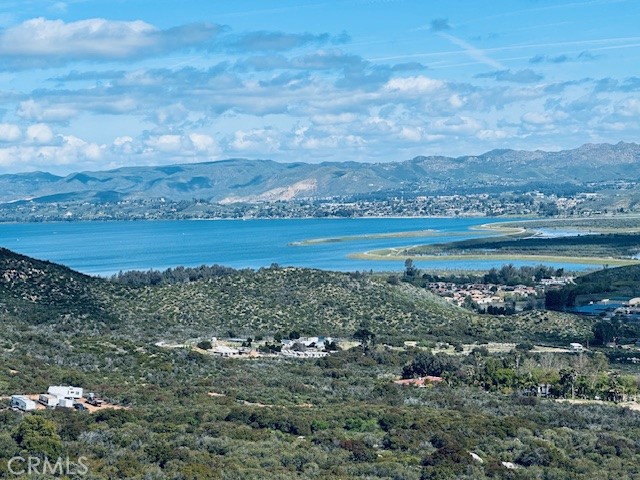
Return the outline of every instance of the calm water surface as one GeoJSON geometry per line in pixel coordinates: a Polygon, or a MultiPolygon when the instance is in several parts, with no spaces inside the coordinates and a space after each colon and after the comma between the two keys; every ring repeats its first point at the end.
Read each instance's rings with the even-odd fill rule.
{"type": "MultiPolygon", "coordinates": [[[[333,270],[350,271],[361,270],[398,271],[403,269],[403,259],[396,261],[378,261],[349,259],[348,254],[382,248],[433,243],[477,237],[487,232],[471,230],[475,226],[505,220],[451,218],[367,218],[363,219],[293,219],[259,220],[78,222],[14,224],[0,224],[0,245],[23,254],[60,263],[85,273],[107,275],[123,270],[142,269],[162,269],[179,265],[192,266],[217,263],[237,268],[256,268],[269,266],[273,263],[333,270]],[[442,235],[410,238],[361,239],[345,242],[297,246],[290,244],[308,239],[411,231],[435,230],[442,235]]],[[[485,269],[505,263],[486,261],[414,261],[419,268],[450,269],[485,269]]],[[[594,268],[572,264],[555,264],[568,269],[594,268]]],[[[535,264],[537,262],[511,262],[517,265],[535,264]]]]}

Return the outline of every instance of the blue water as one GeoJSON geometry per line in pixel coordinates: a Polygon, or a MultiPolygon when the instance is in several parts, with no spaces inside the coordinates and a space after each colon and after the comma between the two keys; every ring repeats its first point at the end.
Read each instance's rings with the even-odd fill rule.
{"type": "MultiPolygon", "coordinates": [[[[452,218],[367,218],[363,219],[312,219],[177,221],[68,222],[15,224],[0,224],[0,246],[27,255],[60,263],[84,273],[106,275],[133,269],[163,269],[180,265],[195,266],[206,264],[221,264],[237,268],[258,268],[277,263],[283,266],[300,266],[343,271],[369,270],[382,271],[402,271],[404,258],[394,261],[361,260],[348,258],[348,254],[389,247],[435,243],[477,237],[487,232],[470,230],[475,226],[501,220],[452,218]],[[375,239],[359,239],[354,241],[303,246],[294,246],[289,244],[309,239],[380,233],[413,231],[417,230],[436,230],[441,236],[375,239]]],[[[505,262],[464,260],[414,261],[417,267],[424,269],[485,269],[500,265],[505,262]]],[[[574,270],[594,267],[571,264],[554,264],[554,266],[574,270]]],[[[513,265],[532,265],[540,262],[513,261],[513,265]]]]}

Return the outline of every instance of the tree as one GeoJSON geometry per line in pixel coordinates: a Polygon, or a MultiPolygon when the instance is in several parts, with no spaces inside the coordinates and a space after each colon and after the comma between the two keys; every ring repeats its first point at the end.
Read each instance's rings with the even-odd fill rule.
{"type": "Polygon", "coordinates": [[[376,339],[376,335],[372,331],[365,327],[362,327],[355,332],[354,331],[353,337],[356,339],[361,341],[364,351],[367,352],[375,345],[376,339]]]}
{"type": "Polygon", "coordinates": [[[39,415],[31,415],[24,417],[14,434],[14,439],[22,449],[26,451],[31,455],[36,455],[41,454],[51,458],[57,457],[60,453],[62,449],[62,442],[61,438],[57,432],[55,423],[39,415]]]}
{"type": "Polygon", "coordinates": [[[593,325],[592,329],[594,336],[594,343],[598,345],[605,345],[610,342],[614,340],[619,334],[620,330],[620,323],[617,321],[603,320],[598,322],[593,325]]]}
{"type": "Polygon", "coordinates": [[[405,277],[411,278],[415,277],[419,275],[419,270],[415,267],[412,259],[411,258],[407,258],[404,263],[405,267],[405,277]]]}
{"type": "Polygon", "coordinates": [[[571,398],[574,399],[575,397],[575,383],[577,379],[577,373],[574,369],[570,368],[566,368],[559,371],[560,376],[560,384],[563,388],[563,393],[567,391],[569,387],[571,391],[571,398]]]}

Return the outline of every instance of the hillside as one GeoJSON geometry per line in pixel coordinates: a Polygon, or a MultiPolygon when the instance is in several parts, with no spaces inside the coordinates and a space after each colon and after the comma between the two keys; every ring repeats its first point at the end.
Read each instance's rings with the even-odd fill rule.
{"type": "Polygon", "coordinates": [[[523,350],[491,352],[480,347],[469,355],[430,353],[428,348],[387,348],[383,343],[405,339],[458,342],[487,339],[547,339],[550,334],[562,342],[590,332],[589,323],[571,315],[538,312],[512,317],[479,316],[450,306],[419,288],[381,278],[285,267],[236,271],[220,267],[199,269],[190,281],[191,270],[174,269],[170,274],[134,274],[109,280],[83,276],[65,267],[0,250],[0,303],[11,306],[11,313],[0,312],[0,478],[10,477],[7,460],[26,451],[35,456],[85,458],[92,478],[182,478],[194,480],[232,478],[407,478],[560,478],[637,477],[640,448],[633,440],[640,432],[640,416],[612,403],[577,405],[521,394],[537,382],[552,382],[557,398],[570,398],[573,389],[591,397],[612,391],[637,391],[636,377],[616,369],[612,374],[606,358],[601,352],[578,357],[571,353],[536,353],[523,350]],[[363,321],[376,332],[379,343],[370,349],[356,347],[313,360],[262,357],[249,359],[218,358],[194,348],[162,348],[153,344],[159,339],[206,338],[214,333],[258,334],[268,331],[350,332],[363,321]],[[23,413],[4,408],[13,393],[37,393],[59,384],[79,385],[120,407],[91,413],[59,408],[23,413]],[[447,381],[425,388],[401,387],[393,381],[410,370],[445,376],[447,381]],[[35,308],[40,312],[38,323],[30,316],[35,308]],[[566,372],[576,371],[575,382],[566,372]]]}
{"type": "Polygon", "coordinates": [[[549,315],[531,313],[509,318],[477,315],[449,304],[422,289],[406,284],[394,285],[378,277],[296,268],[273,267],[256,271],[219,269],[206,279],[176,283],[142,286],[127,285],[104,279],[85,276],[59,265],[38,261],[3,249],[0,253],[0,304],[8,316],[23,324],[38,325],[47,330],[59,328],[91,334],[108,331],[116,335],[153,341],[228,335],[266,335],[297,330],[304,334],[350,335],[364,324],[382,338],[398,340],[416,338],[461,341],[518,340],[536,337],[562,341],[589,335],[589,324],[577,317],[560,313],[549,315]]]}
{"type": "Polygon", "coordinates": [[[640,144],[622,143],[614,144],[587,144],[575,149],[556,152],[503,150],[495,150],[481,155],[453,158],[440,156],[418,157],[408,161],[387,163],[327,162],[318,164],[296,163],[279,163],[268,160],[235,159],[213,162],[151,167],[129,167],[99,172],[81,172],[62,177],[40,172],[0,176],[0,203],[30,200],[41,202],[74,201],[109,202],[130,199],[163,198],[176,201],[198,199],[224,203],[287,200],[302,198],[344,196],[388,191],[439,192],[463,191],[467,189],[505,189],[516,186],[548,184],[566,184],[581,185],[592,182],[635,179],[640,178],[640,144]]]}
{"type": "Polygon", "coordinates": [[[86,321],[92,323],[112,323],[116,321],[116,316],[111,310],[110,304],[111,298],[107,293],[112,289],[102,280],[81,274],[61,265],[35,259],[0,248],[0,312],[15,317],[28,324],[53,323],[63,324],[72,321],[86,321]]]}

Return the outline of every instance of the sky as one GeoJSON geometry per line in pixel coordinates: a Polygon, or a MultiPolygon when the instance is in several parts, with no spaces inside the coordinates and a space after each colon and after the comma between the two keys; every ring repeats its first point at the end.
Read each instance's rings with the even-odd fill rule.
{"type": "Polygon", "coordinates": [[[335,161],[385,162],[406,160],[419,155],[474,155],[498,148],[560,150],[591,143],[637,142],[640,127],[640,0],[339,0],[62,0],[0,0],[0,174],[41,170],[59,174],[140,165],[159,165],[243,158],[312,162],[335,161]]]}

